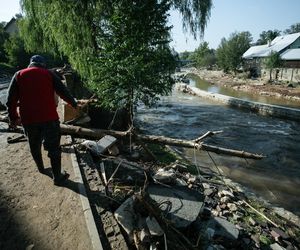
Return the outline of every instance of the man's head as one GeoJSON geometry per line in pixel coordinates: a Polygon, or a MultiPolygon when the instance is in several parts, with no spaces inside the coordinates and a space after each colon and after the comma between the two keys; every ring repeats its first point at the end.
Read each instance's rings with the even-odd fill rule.
{"type": "Polygon", "coordinates": [[[46,67],[46,62],[45,58],[39,55],[35,55],[31,57],[29,66],[31,66],[33,64],[39,66],[46,67]]]}

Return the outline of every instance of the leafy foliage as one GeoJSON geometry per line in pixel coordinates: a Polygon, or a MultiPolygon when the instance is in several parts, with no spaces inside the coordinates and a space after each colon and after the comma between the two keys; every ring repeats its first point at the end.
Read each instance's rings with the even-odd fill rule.
{"type": "Polygon", "coordinates": [[[217,62],[220,68],[221,68],[226,72],[230,71],[237,72],[238,68],[241,66],[242,62],[242,56],[245,51],[249,48],[252,40],[252,35],[248,32],[242,32],[238,33],[232,33],[227,41],[225,38],[222,39],[220,44],[216,52],[217,58],[217,62]]]}
{"type": "Polygon", "coordinates": [[[191,59],[196,62],[196,66],[199,67],[206,67],[210,68],[211,67],[216,63],[216,59],[215,52],[213,49],[210,49],[207,42],[204,42],[199,45],[199,46],[193,53],[190,58],[191,59]]]}
{"type": "Polygon", "coordinates": [[[194,35],[195,39],[199,33],[201,37],[202,36],[208,19],[209,19],[210,15],[210,11],[212,6],[212,0],[171,0],[171,5],[181,13],[183,18],[183,26],[184,30],[188,31],[188,30],[194,35]]]}
{"type": "Polygon", "coordinates": [[[48,0],[21,0],[22,7],[27,17],[21,25],[21,33],[25,40],[26,48],[40,48],[65,55],[72,65],[87,82],[89,86],[98,96],[103,106],[110,107],[131,106],[139,101],[149,104],[155,102],[160,94],[166,94],[171,91],[172,81],[170,75],[175,67],[175,61],[169,45],[169,27],[167,27],[167,13],[172,6],[178,9],[183,15],[185,27],[189,27],[194,34],[202,33],[211,8],[211,0],[193,1],[149,0],[145,1],[139,0],[120,1],[92,0],[67,1],[63,0],[52,1],[48,0]]]}
{"type": "Polygon", "coordinates": [[[12,66],[18,69],[20,69],[24,68],[28,66],[31,55],[27,52],[26,51],[24,46],[24,42],[20,36],[16,33],[16,34],[11,35],[4,45],[5,51],[8,59],[8,63],[12,66]]]}
{"type": "Polygon", "coordinates": [[[5,53],[4,45],[7,40],[8,40],[9,36],[9,35],[4,29],[5,23],[0,23],[0,62],[7,62],[6,51],[5,53]]]}
{"type": "Polygon", "coordinates": [[[256,44],[258,45],[262,45],[266,44],[270,41],[271,41],[278,36],[280,36],[280,34],[281,32],[277,30],[267,30],[269,31],[264,31],[260,34],[260,38],[257,40],[256,44]]]}
{"type": "Polygon", "coordinates": [[[296,24],[291,25],[290,28],[286,29],[284,32],[284,34],[291,34],[300,32],[300,23],[296,23],[296,24]]]}
{"type": "Polygon", "coordinates": [[[269,79],[271,82],[272,78],[272,70],[275,68],[281,67],[282,65],[282,61],[279,53],[275,52],[272,51],[268,57],[266,59],[264,63],[265,67],[270,70],[270,79],[269,79]]]}

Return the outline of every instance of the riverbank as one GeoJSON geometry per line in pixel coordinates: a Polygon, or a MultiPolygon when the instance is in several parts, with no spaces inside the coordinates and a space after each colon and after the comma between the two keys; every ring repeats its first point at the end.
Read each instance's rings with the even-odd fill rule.
{"type": "Polygon", "coordinates": [[[268,96],[276,98],[283,98],[285,99],[299,102],[300,106],[300,85],[296,83],[292,84],[282,83],[274,83],[270,84],[267,80],[259,78],[255,79],[251,79],[243,78],[240,74],[235,77],[229,74],[225,74],[223,71],[209,70],[199,70],[195,68],[190,68],[183,71],[186,73],[192,73],[198,75],[202,79],[216,85],[230,88],[239,91],[246,92],[263,96],[268,96]]]}

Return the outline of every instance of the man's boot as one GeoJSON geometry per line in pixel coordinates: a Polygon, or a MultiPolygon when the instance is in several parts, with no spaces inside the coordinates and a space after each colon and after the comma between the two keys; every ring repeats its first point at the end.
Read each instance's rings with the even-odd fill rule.
{"type": "Polygon", "coordinates": [[[54,157],[50,158],[50,159],[53,175],[54,186],[55,185],[62,185],[66,179],[67,180],[69,178],[69,174],[66,172],[64,170],[62,174],[61,169],[61,157],[54,157]]]}

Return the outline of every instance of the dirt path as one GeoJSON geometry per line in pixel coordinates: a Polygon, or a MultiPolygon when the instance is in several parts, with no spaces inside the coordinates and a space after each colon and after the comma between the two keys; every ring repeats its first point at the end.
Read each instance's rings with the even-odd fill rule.
{"type": "MultiPolygon", "coordinates": [[[[0,231],[0,249],[41,249],[45,250],[60,249],[91,249],[90,242],[77,189],[76,183],[70,182],[74,184],[68,188],[54,186],[52,180],[49,176],[40,174],[37,170],[29,152],[29,149],[26,141],[13,144],[9,144],[5,141],[10,134],[5,132],[7,124],[0,123],[0,231]]],[[[74,175],[70,159],[68,153],[63,153],[62,162],[64,168],[70,173],[70,180],[74,179],[74,175]]],[[[44,155],[45,165],[51,174],[49,161],[46,155],[44,155]]],[[[64,138],[62,138],[62,144],[64,144],[64,138]]]]}

